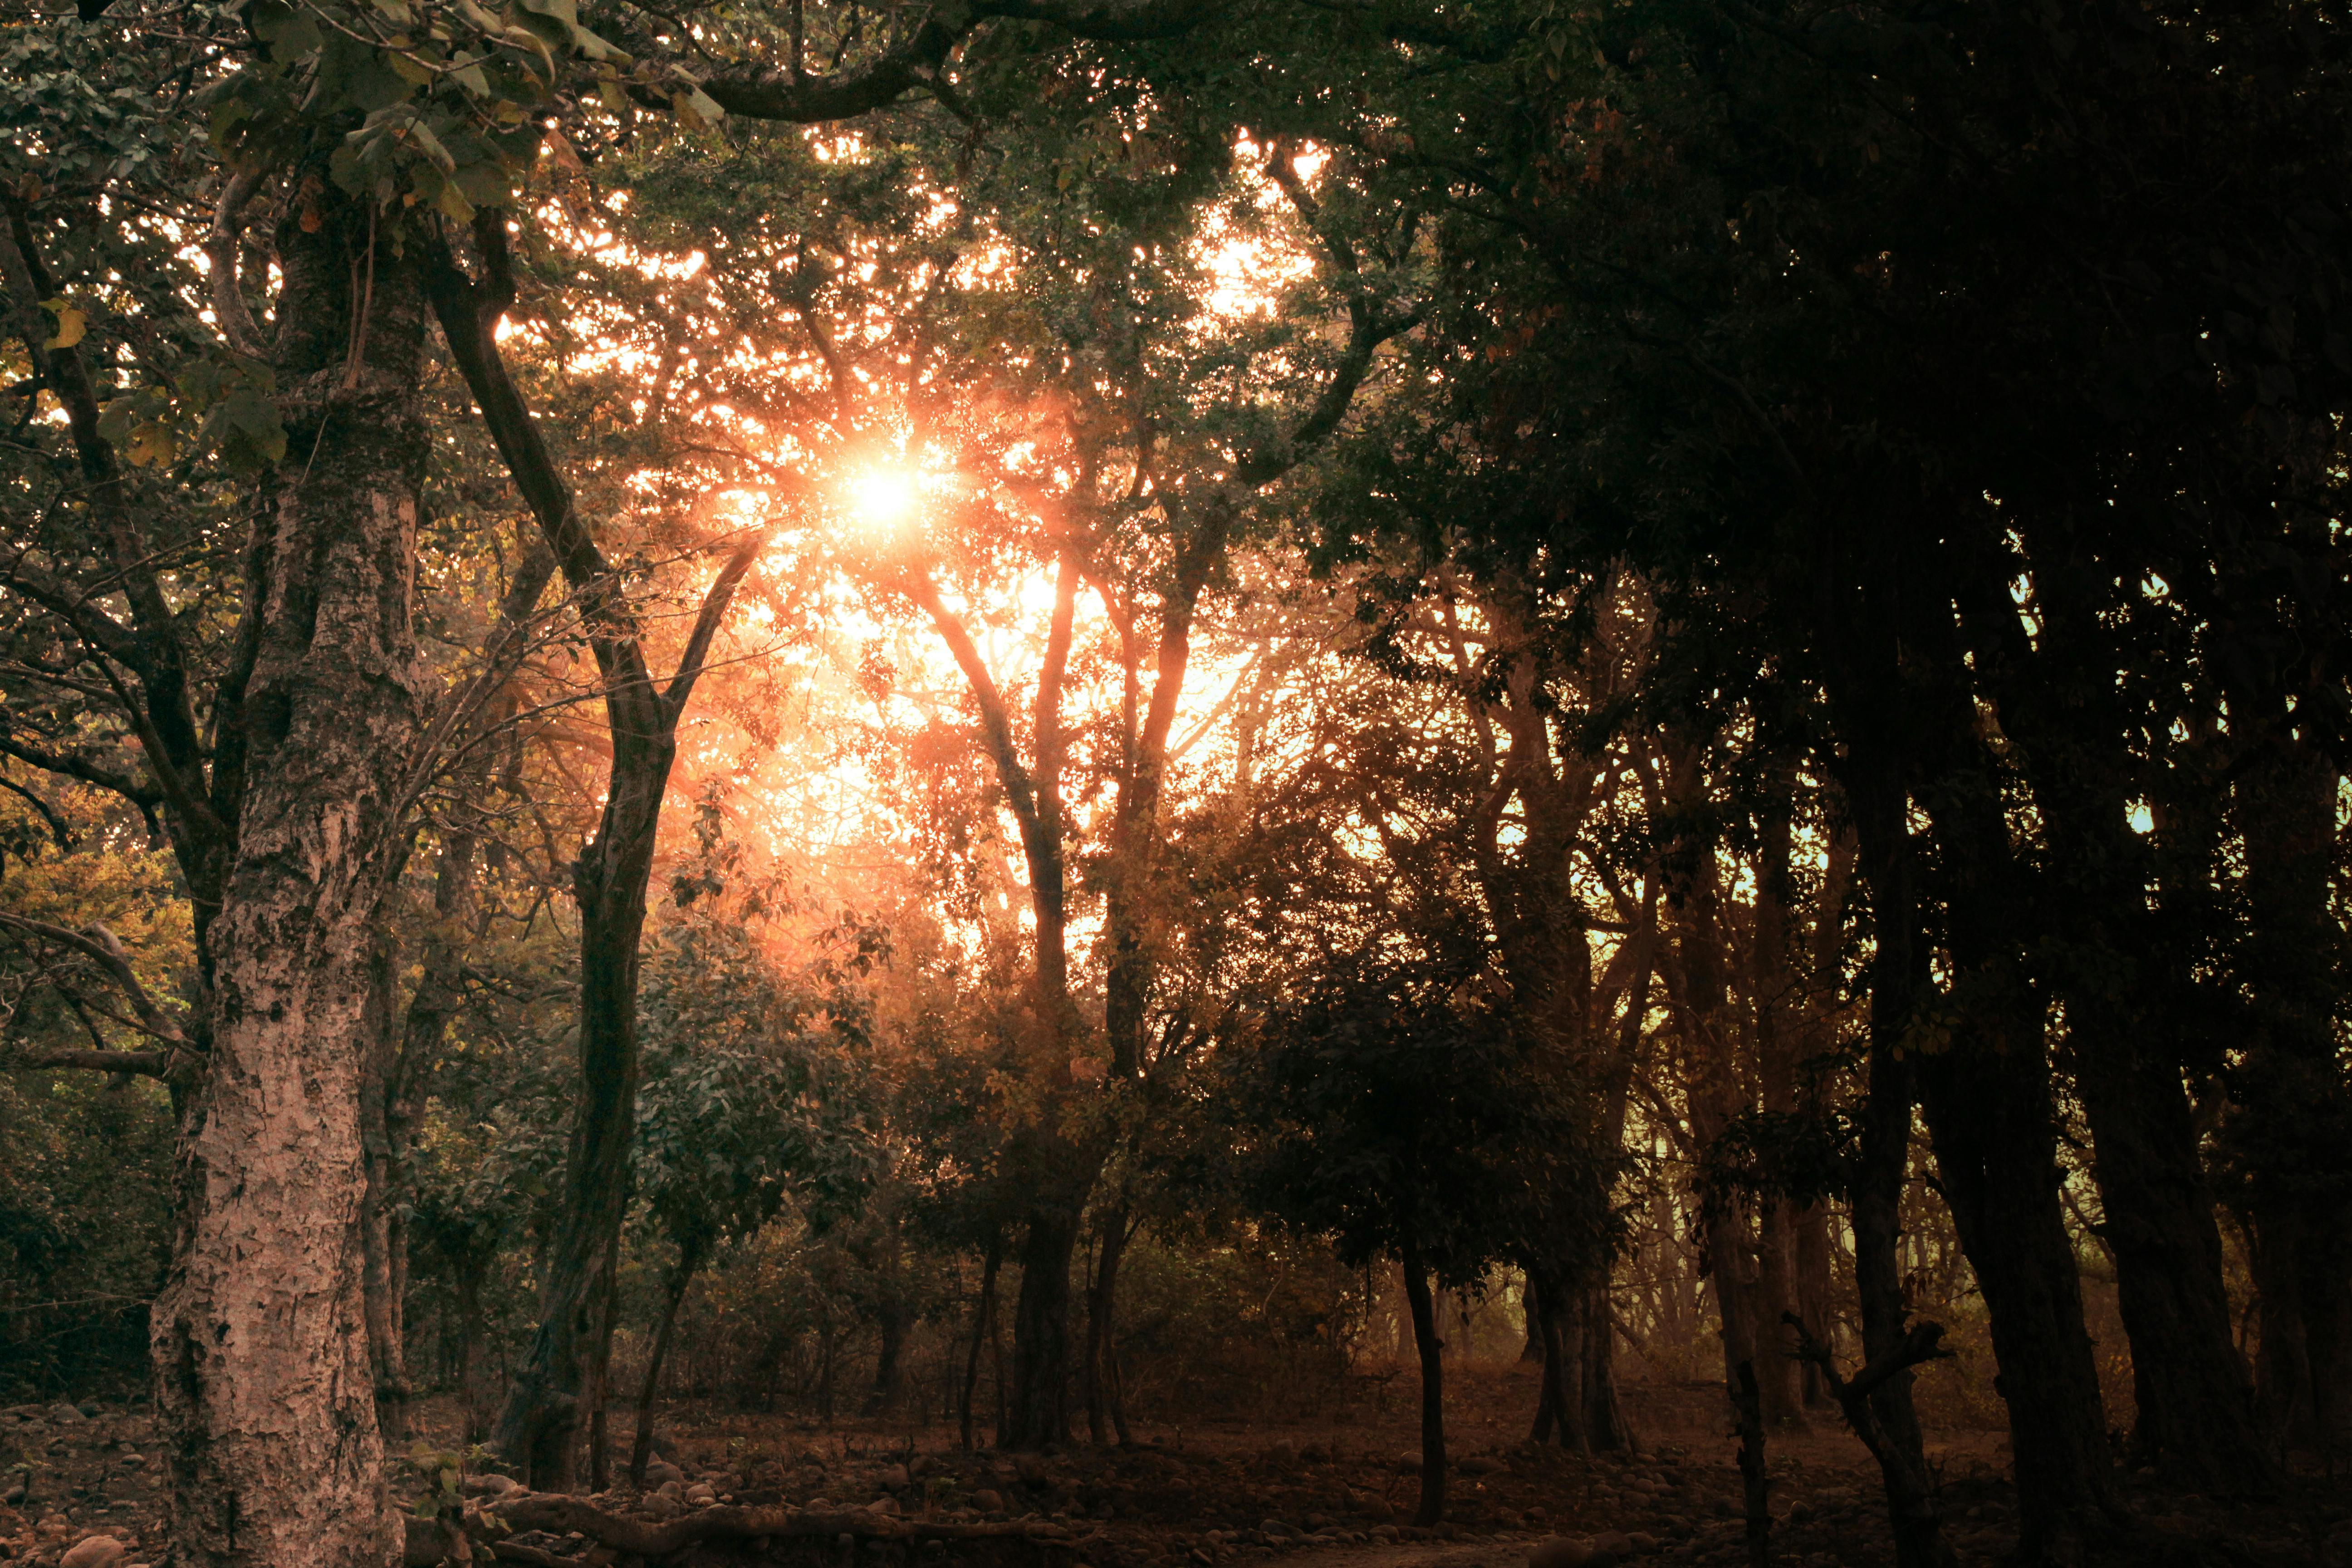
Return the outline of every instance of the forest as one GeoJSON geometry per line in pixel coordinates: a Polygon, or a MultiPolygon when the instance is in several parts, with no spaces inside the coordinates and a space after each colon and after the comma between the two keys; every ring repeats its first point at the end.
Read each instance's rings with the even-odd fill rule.
{"type": "Polygon", "coordinates": [[[2352,1563],[2352,8],[2326,0],[4,0],[0,26],[0,1563],[53,1568],[1528,1568],[2352,1563]]]}

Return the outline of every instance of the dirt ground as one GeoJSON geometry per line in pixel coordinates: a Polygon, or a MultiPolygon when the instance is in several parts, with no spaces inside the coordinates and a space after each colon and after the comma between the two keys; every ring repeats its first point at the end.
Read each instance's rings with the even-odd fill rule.
{"type": "MultiPolygon", "coordinates": [[[[669,1464],[651,1477],[646,1495],[624,1487],[595,1500],[607,1509],[661,1520],[722,1503],[830,1508],[942,1520],[1051,1521],[1087,1568],[1244,1568],[1284,1556],[1297,1568],[1522,1568],[1532,1547],[1563,1535],[1626,1561],[1728,1564],[1746,1561],[1738,1478],[1719,1386],[1629,1384],[1624,1399],[1643,1450],[1630,1460],[1584,1460],[1523,1444],[1535,1386],[1528,1369],[1466,1368],[1449,1388],[1449,1453],[1455,1465],[1447,1521],[1431,1532],[1406,1526],[1416,1495],[1417,1436],[1408,1387],[1401,1384],[1291,1422],[1140,1423],[1133,1447],[1017,1457],[958,1452],[951,1421],[864,1421],[826,1427],[801,1418],[680,1406],[661,1412],[669,1464]]],[[[50,1565],[94,1532],[122,1542],[121,1568],[149,1560],[141,1547],[158,1540],[160,1478],[144,1411],[91,1405],[92,1415],[48,1405],[1,1411],[0,1562],[50,1565]]],[[[2283,1497],[2243,1507],[2162,1491],[2149,1476],[2126,1481],[2147,1529],[2124,1556],[2150,1563],[2352,1564],[2352,1487],[2304,1477],[2283,1497]]],[[[1889,1564],[1894,1561],[1874,1469],[1860,1444],[1825,1419],[1772,1443],[1773,1562],[1793,1568],[1889,1564]]],[[[2013,1490],[2000,1434],[1948,1431],[1930,1435],[1949,1534],[1964,1564],[1999,1563],[2015,1547],[2013,1490]]],[[[516,1560],[626,1568],[637,1561],[581,1537],[515,1537],[516,1560]]],[[[419,1442],[446,1452],[457,1443],[458,1415],[446,1401],[419,1408],[419,1442]]],[[[702,1546],[688,1555],[710,1564],[767,1561],[741,1545],[702,1546]]]]}

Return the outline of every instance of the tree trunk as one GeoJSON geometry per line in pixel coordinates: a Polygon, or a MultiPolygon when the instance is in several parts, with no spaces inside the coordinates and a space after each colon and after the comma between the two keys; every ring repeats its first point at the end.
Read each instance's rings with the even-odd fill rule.
{"type": "Polygon", "coordinates": [[[2306,1353],[2313,1394],[2313,1434],[2331,1474],[2352,1456],[2352,1223],[2340,1222],[2304,1250],[2305,1276],[2302,1291],[2306,1353]]]}
{"type": "Polygon", "coordinates": [[[2088,1058],[2076,1079],[2094,1139],[2095,1168],[2105,1212],[2105,1237],[2116,1256],[2120,1310],[2147,1399],[2139,1414],[2138,1439],[2179,1481],[2219,1493],[2262,1492],[2275,1479],[2253,1415],[2251,1382],[2234,1344],[2222,1277],[2221,1237],[2202,1175],[2196,1132],[2178,1068],[2126,1034],[2132,1027],[2120,1018],[2095,1020],[2095,1002],[2070,995],[2070,1013],[2093,1040],[2077,1052],[2088,1058]]]}
{"type": "MultiPolygon", "coordinates": [[[[1823,1344],[1832,1343],[1831,1303],[1833,1278],[1828,1210],[1821,1205],[1799,1205],[1792,1215],[1795,1260],[1796,1312],[1806,1332],[1823,1344]]],[[[1836,1403],[1817,1366],[1808,1363],[1803,1367],[1801,1386],[1803,1402],[1810,1411],[1835,1411],[1836,1403]]]]}
{"type": "Polygon", "coordinates": [[[1995,1385],[2008,1405],[2024,1560],[2073,1558],[2084,1531],[2103,1529],[2114,1509],[2112,1466],[2092,1347],[2084,1327],[2076,1259],[2061,1209],[2048,1067],[2038,1043],[2014,1038],[1998,1058],[1978,1040],[1965,1040],[1922,1060],[1919,1081],[1941,1184],[1960,1242],[1985,1300],[1999,1371],[1995,1385]]]}
{"type": "Polygon", "coordinates": [[[2237,787],[2237,811],[2245,840],[2247,928],[2240,970],[2255,986],[2253,1041],[2231,1086],[2233,1101],[2220,1139],[2223,1156],[2238,1175],[2237,1205],[2248,1216],[2259,1303],[2260,1349],[2254,1374],[2257,1409],[2264,1435],[2273,1444],[2332,1451],[2347,1436],[2339,1330],[2332,1321],[2346,1309],[2344,1237],[2352,1221],[2347,1202],[2347,1147],[2352,1147],[2352,1089],[2340,1066],[2336,1022],[2347,953],[2344,930],[2333,911],[2339,776],[2336,766],[2287,732],[2292,715],[2274,710],[2268,740],[2237,787]]]}
{"type": "Polygon", "coordinates": [[[973,1405],[983,1347],[989,1342],[993,1330],[998,1276],[1003,1256],[1002,1237],[993,1237],[987,1248],[971,1345],[966,1366],[959,1408],[960,1447],[968,1453],[974,1448],[973,1405]]]}
{"type": "Polygon", "coordinates": [[[210,1055],[203,1082],[185,1100],[178,1146],[180,1211],[173,1261],[151,1318],[158,1405],[172,1488],[172,1555],[182,1568],[377,1568],[399,1561],[402,1534],[385,1487],[364,1303],[362,1207],[368,1178],[359,1123],[373,921],[422,708],[411,620],[419,485],[426,445],[419,387],[424,310],[415,270],[392,232],[325,183],[311,231],[289,222],[278,238],[284,273],[277,368],[289,443],[247,554],[250,596],[235,672],[221,690],[214,794],[236,814],[218,912],[205,929],[210,1055]]]}
{"type": "Polygon", "coordinates": [[[1083,1363],[1090,1441],[1103,1447],[1110,1438],[1113,1382],[1111,1335],[1116,1306],[1118,1269],[1129,1237],[1128,1213],[1122,1204],[1107,1214],[1101,1221],[1094,1277],[1089,1289],[1087,1336],[1083,1363]]]}
{"type": "Polygon", "coordinates": [[[1549,1442],[1556,1427],[1561,1447],[1580,1455],[1589,1455],[1591,1447],[1581,1415],[1584,1376],[1577,1351],[1582,1336],[1571,1336],[1568,1330],[1570,1293],[1552,1275],[1531,1269],[1528,1276],[1528,1323],[1542,1352],[1538,1401],[1528,1440],[1539,1446],[1549,1442]]]}
{"type": "MultiPolygon", "coordinates": [[[[1905,1040],[1924,976],[1903,789],[1879,759],[1854,758],[1856,780],[1849,784],[1876,917],[1876,948],[1872,965],[1870,1043],[1859,1154],[1850,1195],[1864,1358],[1874,1363],[1897,1352],[1910,1331],[1902,1287],[1900,1205],[1907,1167],[1916,1086],[1905,1040]]],[[[1898,1369],[1867,1395],[1883,1436],[1877,1456],[1889,1504],[1898,1568],[1949,1568],[1958,1560],[1945,1536],[1911,1393],[1912,1374],[1898,1369]]]]}
{"type": "Polygon", "coordinates": [[[1990,578],[1960,581],[1961,605],[1979,676],[1997,697],[2000,721],[2017,749],[2048,847],[2042,894],[2068,958],[2058,975],[2078,1097],[2091,1129],[2095,1163],[2141,1404],[2137,1438],[2182,1483],[2205,1492],[2260,1493],[2275,1482],[2274,1464],[2254,1417],[2252,1384],[2232,1337],[2217,1223],[2184,1084],[2180,1007],[2196,956],[2150,924],[2148,883],[2160,871],[2128,823],[2128,799],[2145,773],[2128,747],[2137,721],[2116,707],[2112,638],[2100,616],[2108,566],[2057,555],[2036,565],[2035,592],[2043,634],[2029,647],[2006,585],[1990,578]]]}
{"type": "MultiPolygon", "coordinates": [[[[1751,994],[1757,1075],[1763,1110],[1780,1116],[1795,1114],[1798,1032],[1791,1027],[1790,998],[1797,988],[1789,913],[1792,888],[1790,805],[1794,770],[1784,763],[1771,767],[1773,792],[1763,812],[1756,863],[1755,938],[1751,958],[1751,994]]],[[[1777,1197],[1760,1203],[1758,1213],[1755,1339],[1757,1387],[1765,1421],[1778,1429],[1807,1428],[1799,1360],[1793,1356],[1782,1319],[1797,1306],[1795,1241],[1789,1203],[1777,1197]]]]}
{"type": "Polygon", "coordinates": [[[583,1408],[610,1324],[604,1307],[609,1263],[625,1209],[639,1067],[636,1015],[642,929],[663,801],[676,752],[676,731],[733,591],[755,559],[760,539],[739,542],[706,593],[675,673],[665,688],[651,675],[639,614],[625,598],[623,578],[604,557],[502,361],[495,333],[511,295],[504,213],[486,207],[473,228],[488,280],[478,289],[441,246],[427,247],[425,276],[444,336],[496,444],[573,594],[603,679],[611,755],[602,820],[572,868],[580,920],[579,1080],[563,1196],[541,1293],[539,1324],[517,1373],[499,1425],[497,1447],[525,1468],[533,1489],[570,1489],[583,1408]]]}
{"type": "Polygon", "coordinates": [[[1435,1526],[1444,1516],[1447,1479],[1444,1427],[1443,1361],[1444,1342],[1440,1337],[1428,1272],[1417,1250],[1407,1247],[1402,1260],[1403,1281],[1409,1307],[1421,1377],[1421,1491],[1413,1523],[1423,1528],[1435,1526]]]}
{"type": "Polygon", "coordinates": [[[1000,1445],[1013,1450],[1032,1450],[1070,1440],[1071,1268],[1080,1228],[1077,1205],[1045,1203],[1031,1210],[1019,1257],[1023,1275],[1014,1311],[1013,1371],[1006,1426],[1000,1445]]]}
{"type": "Polygon", "coordinates": [[[390,1104],[398,1066],[394,996],[397,959],[393,938],[381,918],[371,935],[364,1054],[362,1063],[360,1127],[366,1174],[361,1221],[364,1310],[379,1429],[387,1444],[404,1441],[408,1435],[406,1406],[409,1390],[405,1366],[403,1315],[404,1230],[401,1218],[404,1184],[404,1151],[394,1150],[390,1104]]]}
{"type": "Polygon", "coordinates": [[[676,1321],[692,1276],[683,1263],[671,1278],[650,1350],[647,1366],[637,1400],[636,1426],[627,1471],[631,1484],[642,1488],[654,1445],[654,1410],[676,1321]]]}
{"type": "MultiPolygon", "coordinates": [[[[2074,1561],[2091,1537],[2117,1522],[2112,1464],[2092,1347],[2084,1321],[2077,1259],[2064,1220],[2042,997],[2013,975],[2015,896],[2007,827],[1990,794],[1965,795],[1955,787],[1938,802],[1936,817],[1955,994],[1968,1001],[1964,1026],[1944,1049],[1920,1058],[1917,1082],[1946,1203],[1985,1302],[1999,1373],[1995,1384],[2009,1409],[2023,1561],[2074,1561]]],[[[1956,704],[1946,724],[1948,745],[1966,749],[1947,775],[1970,778],[1985,771],[1964,710],[1956,704]]]]}
{"type": "Polygon", "coordinates": [[[911,1314],[903,1303],[894,1300],[885,1305],[878,1316],[879,1334],[875,1378],[862,1413],[869,1418],[877,1416],[896,1405],[901,1392],[905,1345],[911,1314]]]}
{"type": "MultiPolygon", "coordinates": [[[[1769,1481],[1766,1467],[1766,1422],[1752,1354],[1738,1361],[1728,1369],[1727,1386],[1734,1412],[1735,1428],[1741,1439],[1736,1460],[1742,1479],[1744,1538],[1750,1568],[1769,1568],[1771,1518],[1769,1506],[1769,1481]]],[[[1727,1335],[1727,1357],[1733,1353],[1727,1335]]]]}
{"type": "Polygon", "coordinates": [[[1591,1450],[1629,1453],[1639,1447],[1620,1399],[1614,1372],[1615,1321],[1610,1285],[1604,1280],[1585,1288],[1581,1318],[1580,1401],[1583,1447],[1591,1450]]]}

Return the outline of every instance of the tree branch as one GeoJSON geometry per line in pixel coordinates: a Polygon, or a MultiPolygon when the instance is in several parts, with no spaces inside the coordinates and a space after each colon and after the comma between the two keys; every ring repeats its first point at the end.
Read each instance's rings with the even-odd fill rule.
{"type": "Polygon", "coordinates": [[[992,677],[960,617],[945,606],[927,572],[918,568],[908,572],[906,591],[929,616],[964,675],[981,713],[982,732],[1025,840],[1041,827],[1034,782],[1019,757],[1004,700],[992,677]]]}
{"type": "Polygon", "coordinates": [[[0,911],[0,928],[40,938],[69,949],[96,963],[126,996],[137,1016],[137,1028],[178,1048],[185,1047],[187,1041],[176,1024],[160,1008],[136,975],[126,952],[112,932],[101,923],[91,922],[79,932],[33,918],[0,911]]]}
{"type": "Polygon", "coordinates": [[[738,585],[755,561],[766,537],[761,531],[752,531],[737,546],[707,592],[679,663],[661,698],[672,723],[681,714],[704,668],[708,651],[738,585]]]}
{"type": "Polygon", "coordinates": [[[209,267],[209,291],[216,323],[235,352],[257,361],[267,353],[240,288],[236,253],[244,233],[243,210],[264,181],[265,166],[257,163],[231,175],[219,201],[213,222],[202,247],[209,267]]]}
{"type": "Polygon", "coordinates": [[[73,837],[61,816],[44,800],[30,789],[1,776],[0,788],[17,795],[28,803],[42,818],[49,829],[57,847],[61,851],[69,852],[74,847],[73,837]]]}

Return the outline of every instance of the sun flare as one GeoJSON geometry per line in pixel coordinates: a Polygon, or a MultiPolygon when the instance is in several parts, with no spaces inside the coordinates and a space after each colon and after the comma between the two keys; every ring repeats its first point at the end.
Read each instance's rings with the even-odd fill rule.
{"type": "Polygon", "coordinates": [[[860,473],[851,481],[850,495],[853,511],[861,521],[871,527],[887,528],[899,523],[913,510],[918,495],[914,479],[904,472],[885,468],[872,468],[860,473]]]}

